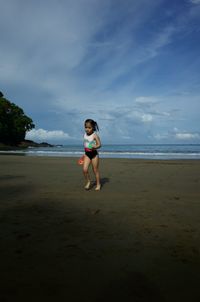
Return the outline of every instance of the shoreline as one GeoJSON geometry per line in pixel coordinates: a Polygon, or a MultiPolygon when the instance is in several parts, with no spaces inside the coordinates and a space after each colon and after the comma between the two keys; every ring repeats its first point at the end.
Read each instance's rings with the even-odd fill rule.
{"type": "Polygon", "coordinates": [[[100,167],[102,190],[97,192],[92,189],[85,192],[82,167],[77,164],[77,158],[20,156],[12,155],[8,156],[0,156],[0,190],[1,194],[0,211],[1,227],[0,231],[1,245],[0,252],[1,270],[0,301],[42,301],[68,300],[73,302],[86,301],[137,301],[141,302],[152,301],[158,302],[187,301],[198,301],[200,297],[198,282],[200,263],[200,224],[199,220],[200,208],[200,160],[173,160],[117,159],[101,158],[100,167]]]}
{"type": "MultiPolygon", "coordinates": [[[[106,155],[99,153],[100,159],[102,160],[106,159],[111,160],[139,160],[160,161],[187,161],[200,161],[200,158],[195,157],[181,156],[183,157],[163,156],[129,156],[123,157],[123,154],[122,156],[118,156],[106,155]]],[[[59,154],[61,155],[55,154],[31,154],[26,153],[23,151],[19,152],[15,151],[8,151],[6,152],[1,150],[0,152],[0,156],[16,156],[16,157],[20,156],[24,157],[41,158],[50,158],[71,159],[77,159],[81,157],[84,153],[85,152],[80,152],[80,154],[68,155],[59,154]]]]}
{"type": "MultiPolygon", "coordinates": [[[[181,160],[183,159],[200,160],[200,145],[185,145],[181,144],[177,145],[172,144],[170,145],[157,145],[105,145],[99,150],[99,154],[100,158],[109,158],[114,159],[118,158],[125,159],[139,159],[162,160],[181,160]]],[[[32,156],[45,157],[59,157],[63,158],[72,157],[81,157],[84,152],[82,145],[62,145],[64,146],[44,147],[39,147],[35,148],[33,147],[22,150],[11,150],[6,152],[1,150],[0,155],[11,155],[9,154],[18,155],[32,156]]]]}

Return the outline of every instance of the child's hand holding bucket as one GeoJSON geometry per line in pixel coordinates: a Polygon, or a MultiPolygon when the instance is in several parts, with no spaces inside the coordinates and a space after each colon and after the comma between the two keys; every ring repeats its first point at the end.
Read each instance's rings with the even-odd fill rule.
{"type": "Polygon", "coordinates": [[[78,159],[78,163],[79,165],[83,165],[84,161],[84,157],[85,155],[82,156],[82,157],[78,159]]]}

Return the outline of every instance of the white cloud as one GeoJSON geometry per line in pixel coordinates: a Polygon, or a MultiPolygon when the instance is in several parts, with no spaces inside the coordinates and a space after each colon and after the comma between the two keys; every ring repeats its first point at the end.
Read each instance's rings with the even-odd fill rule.
{"type": "Polygon", "coordinates": [[[141,121],[145,123],[147,123],[152,122],[153,118],[151,114],[142,114],[141,117],[141,121]]]}
{"type": "Polygon", "coordinates": [[[146,105],[151,104],[149,105],[157,103],[156,102],[156,101],[154,97],[139,96],[141,97],[137,97],[135,100],[136,104],[140,104],[144,105],[142,104],[146,105]]]}
{"type": "Polygon", "coordinates": [[[200,4],[200,0],[190,0],[191,3],[196,4],[200,4]]]}
{"type": "Polygon", "coordinates": [[[130,111],[127,115],[127,117],[128,117],[134,121],[136,122],[143,123],[148,123],[153,121],[153,119],[152,115],[148,113],[144,113],[143,111],[139,111],[133,110],[131,112],[131,108],[130,111]]]}
{"type": "Polygon", "coordinates": [[[175,134],[175,138],[179,140],[187,140],[200,139],[200,134],[198,133],[189,133],[183,132],[185,133],[177,133],[175,134]]]}
{"type": "Polygon", "coordinates": [[[66,140],[70,138],[69,134],[64,132],[65,131],[60,130],[48,131],[49,130],[39,129],[34,129],[30,131],[26,134],[26,139],[28,139],[36,141],[48,141],[46,142],[53,141],[57,141],[66,140]]]}
{"type": "Polygon", "coordinates": [[[161,30],[158,33],[150,43],[151,44],[147,45],[147,59],[157,56],[161,48],[162,48],[170,43],[171,43],[173,35],[176,33],[177,29],[174,25],[170,25],[165,28],[161,30]]]}
{"type": "Polygon", "coordinates": [[[174,137],[179,140],[187,140],[200,139],[200,134],[196,132],[197,133],[192,132],[184,131],[181,132],[178,128],[174,128],[174,137]]]}
{"type": "Polygon", "coordinates": [[[165,133],[158,133],[153,136],[156,140],[167,140],[184,141],[195,141],[200,139],[200,133],[195,132],[181,131],[177,128],[176,127],[171,131],[169,131],[165,133]]]}

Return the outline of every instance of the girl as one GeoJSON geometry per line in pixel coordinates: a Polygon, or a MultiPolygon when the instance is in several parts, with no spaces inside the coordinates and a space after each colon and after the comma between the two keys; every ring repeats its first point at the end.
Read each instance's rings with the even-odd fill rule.
{"type": "Polygon", "coordinates": [[[98,154],[97,149],[101,147],[101,142],[99,136],[94,132],[99,130],[98,125],[95,121],[91,119],[87,119],[84,124],[85,128],[84,141],[85,157],[84,155],[83,171],[86,181],[85,189],[89,191],[91,183],[89,172],[89,167],[91,162],[92,164],[93,172],[94,172],[96,179],[96,186],[95,190],[98,191],[101,189],[100,179],[99,170],[99,158],[98,154]]]}

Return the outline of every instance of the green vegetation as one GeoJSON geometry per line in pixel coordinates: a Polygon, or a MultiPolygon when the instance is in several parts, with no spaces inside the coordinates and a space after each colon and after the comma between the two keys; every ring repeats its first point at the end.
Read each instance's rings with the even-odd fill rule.
{"type": "Polygon", "coordinates": [[[2,92],[0,92],[0,143],[7,145],[16,146],[20,143],[25,139],[26,132],[34,128],[35,126],[31,118],[25,115],[23,110],[19,107],[5,98],[2,92]]]}

